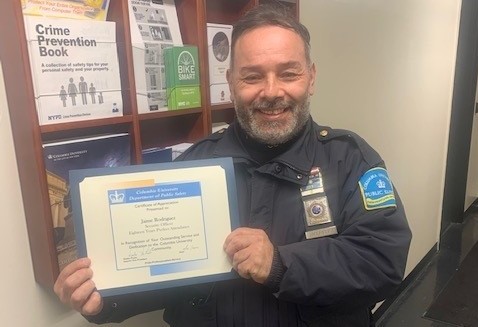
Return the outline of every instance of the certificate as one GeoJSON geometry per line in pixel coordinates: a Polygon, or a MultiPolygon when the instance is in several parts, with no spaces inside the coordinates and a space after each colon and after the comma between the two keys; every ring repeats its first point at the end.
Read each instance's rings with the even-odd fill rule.
{"type": "Polygon", "coordinates": [[[106,296],[222,280],[237,277],[222,248],[223,242],[232,229],[238,227],[238,212],[232,158],[212,159],[111,168],[87,169],[70,171],[72,205],[79,256],[91,258],[94,275],[93,279],[99,292],[106,296]]]}

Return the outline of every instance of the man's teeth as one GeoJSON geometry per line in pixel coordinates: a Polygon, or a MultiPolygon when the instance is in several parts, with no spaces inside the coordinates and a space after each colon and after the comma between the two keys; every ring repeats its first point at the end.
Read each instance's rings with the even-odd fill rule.
{"type": "Polygon", "coordinates": [[[276,115],[281,113],[285,111],[285,109],[275,109],[273,110],[261,110],[260,109],[261,113],[268,115],[276,115]]]}

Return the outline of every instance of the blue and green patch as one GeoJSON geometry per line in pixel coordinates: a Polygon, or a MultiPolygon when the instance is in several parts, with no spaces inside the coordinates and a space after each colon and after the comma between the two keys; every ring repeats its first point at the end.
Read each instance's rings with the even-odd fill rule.
{"type": "Polygon", "coordinates": [[[377,167],[371,169],[364,173],[360,179],[359,184],[365,208],[368,210],[372,210],[390,207],[396,207],[396,201],[392,183],[391,182],[387,171],[383,168],[377,167]]]}

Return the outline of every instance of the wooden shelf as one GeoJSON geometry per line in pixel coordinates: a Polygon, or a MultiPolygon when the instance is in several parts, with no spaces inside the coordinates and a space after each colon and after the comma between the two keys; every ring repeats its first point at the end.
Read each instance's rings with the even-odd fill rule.
{"type": "Polygon", "coordinates": [[[234,108],[234,104],[233,106],[232,102],[227,103],[214,105],[211,106],[211,111],[218,111],[229,110],[234,108]]]}
{"type": "Polygon", "coordinates": [[[55,124],[47,125],[40,126],[40,130],[42,134],[73,130],[76,129],[82,129],[96,127],[115,125],[119,124],[132,123],[133,119],[132,115],[125,115],[127,116],[109,118],[88,120],[82,121],[55,124]]]}
{"type": "Polygon", "coordinates": [[[200,114],[204,111],[203,110],[202,108],[193,108],[189,109],[186,109],[170,111],[166,111],[154,113],[142,114],[139,115],[139,120],[143,121],[144,120],[151,120],[164,118],[171,117],[182,116],[194,114],[200,114]]]}
{"type": "MultiPolygon", "coordinates": [[[[51,288],[59,272],[58,261],[54,244],[52,223],[42,146],[43,142],[75,137],[83,137],[107,133],[128,132],[131,137],[133,163],[141,164],[141,150],[153,146],[163,146],[186,142],[194,142],[210,134],[213,122],[231,122],[234,118],[234,110],[232,104],[210,105],[206,24],[210,22],[232,24],[246,11],[254,6],[271,0],[175,0],[183,43],[197,46],[200,60],[201,107],[192,109],[143,114],[139,114],[136,102],[136,90],[127,0],[111,0],[107,19],[116,22],[118,55],[123,99],[123,117],[109,118],[39,126],[37,115],[21,6],[21,2],[17,0],[1,0],[0,5],[0,17],[2,24],[0,31],[0,58],[2,62],[13,136],[24,205],[32,259],[36,281],[47,288],[51,288]]],[[[298,11],[298,4],[282,1],[293,10],[298,11]]]]}

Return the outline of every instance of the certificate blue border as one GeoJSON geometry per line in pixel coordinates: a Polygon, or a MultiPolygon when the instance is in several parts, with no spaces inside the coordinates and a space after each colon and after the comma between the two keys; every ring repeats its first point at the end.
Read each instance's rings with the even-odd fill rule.
{"type": "MultiPolygon", "coordinates": [[[[171,170],[197,167],[218,166],[222,167],[225,173],[229,206],[230,221],[232,230],[239,227],[239,216],[236,185],[233,162],[232,158],[229,157],[225,158],[219,158],[163,163],[148,164],[119,167],[71,170],[69,174],[72,210],[78,254],[79,257],[87,257],[87,251],[81,206],[81,201],[79,189],[79,185],[85,178],[97,176],[101,176],[125,174],[158,170],[171,170]]],[[[238,277],[237,273],[233,271],[227,273],[223,273],[197,277],[180,279],[114,288],[99,290],[100,294],[105,297],[130,293],[147,291],[168,288],[232,279],[238,277]]]]}

